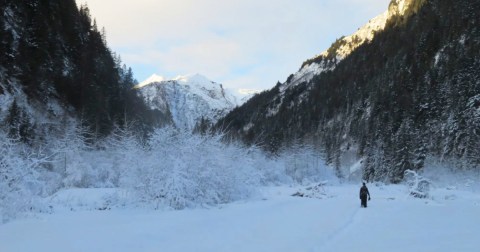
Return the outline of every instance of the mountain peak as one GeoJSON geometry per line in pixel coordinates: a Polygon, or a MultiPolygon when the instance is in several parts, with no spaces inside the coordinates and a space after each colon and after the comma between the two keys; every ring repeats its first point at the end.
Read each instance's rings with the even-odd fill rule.
{"type": "Polygon", "coordinates": [[[152,83],[161,82],[165,81],[165,78],[162,76],[155,74],[154,74],[136,86],[138,88],[140,88],[147,85],[152,83]]]}
{"type": "Polygon", "coordinates": [[[407,14],[410,10],[414,12],[416,12],[420,6],[421,7],[426,1],[427,0],[392,0],[389,5],[388,11],[390,15],[388,16],[398,15],[402,16],[407,14]]]}
{"type": "Polygon", "coordinates": [[[173,79],[179,82],[188,83],[211,83],[213,82],[206,77],[200,74],[196,73],[197,74],[180,75],[173,79]]]}
{"type": "Polygon", "coordinates": [[[206,77],[200,74],[197,73],[195,74],[180,75],[172,79],[166,79],[165,77],[155,74],[154,74],[136,86],[136,88],[141,88],[150,84],[170,81],[174,81],[178,83],[178,84],[189,85],[199,86],[204,87],[209,87],[216,83],[210,80],[206,77]]]}

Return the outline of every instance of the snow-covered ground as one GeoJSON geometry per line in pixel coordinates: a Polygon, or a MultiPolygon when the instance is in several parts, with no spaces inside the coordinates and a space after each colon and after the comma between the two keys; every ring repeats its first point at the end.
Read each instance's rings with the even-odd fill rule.
{"type": "Polygon", "coordinates": [[[102,209],[102,203],[116,193],[111,190],[96,189],[63,191],[50,198],[54,213],[41,215],[28,219],[16,220],[0,226],[0,252],[42,251],[110,251],[114,252],[131,251],[159,251],[166,252],[189,251],[206,252],[223,251],[274,252],[317,251],[455,251],[477,251],[480,246],[478,235],[480,224],[480,192],[477,187],[435,187],[427,200],[410,197],[404,185],[382,185],[368,184],[372,198],[367,209],[361,208],[358,196],[359,185],[343,184],[325,185],[312,192],[304,188],[286,187],[266,187],[254,199],[213,207],[175,211],[157,210],[140,210],[136,208],[90,210],[81,206],[88,205],[96,209],[102,209]],[[299,191],[310,197],[296,197],[290,196],[299,191]],[[57,207],[66,205],[65,201],[72,203],[65,208],[57,207]]]}

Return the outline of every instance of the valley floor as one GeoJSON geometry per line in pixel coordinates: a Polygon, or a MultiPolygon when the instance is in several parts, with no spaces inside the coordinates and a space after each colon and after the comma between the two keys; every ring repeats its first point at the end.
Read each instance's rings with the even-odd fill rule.
{"type": "Polygon", "coordinates": [[[342,185],[326,186],[312,194],[314,198],[290,196],[301,189],[290,187],[265,188],[261,196],[254,200],[202,209],[175,211],[120,210],[90,211],[57,211],[53,214],[40,215],[30,219],[17,220],[0,226],[0,252],[46,251],[51,252],[74,251],[86,251],[121,252],[126,251],[147,252],[192,252],[230,252],[243,251],[250,252],[357,251],[436,251],[477,251],[480,246],[478,235],[480,224],[480,191],[451,188],[438,188],[433,191],[431,199],[418,199],[410,197],[404,186],[385,186],[370,184],[369,188],[372,198],[367,209],[361,208],[358,196],[359,185],[342,185]]]}

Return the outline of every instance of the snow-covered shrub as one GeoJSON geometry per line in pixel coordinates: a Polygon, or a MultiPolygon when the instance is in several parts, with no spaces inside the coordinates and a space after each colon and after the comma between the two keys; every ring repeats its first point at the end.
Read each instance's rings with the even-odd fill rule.
{"type": "Polygon", "coordinates": [[[424,198],[429,197],[430,190],[431,184],[430,180],[427,179],[421,176],[417,173],[414,171],[410,170],[406,170],[404,174],[404,180],[409,188],[409,193],[413,196],[419,198],[424,198]]]}
{"type": "Polygon", "coordinates": [[[32,154],[19,143],[7,137],[4,133],[0,131],[0,223],[4,222],[28,212],[38,210],[39,206],[37,201],[39,196],[43,190],[43,185],[38,178],[39,174],[36,170],[40,161],[34,158],[32,154]]]}
{"type": "Polygon", "coordinates": [[[92,149],[87,146],[86,129],[73,120],[65,123],[67,124],[63,129],[63,131],[56,136],[52,136],[50,140],[50,151],[53,158],[53,171],[61,175],[62,179],[61,183],[61,187],[67,188],[74,187],[87,187],[91,185],[91,181],[89,177],[94,171],[95,167],[91,165],[94,164],[96,159],[88,159],[87,155],[92,149]]]}
{"type": "Polygon", "coordinates": [[[97,157],[95,179],[97,180],[95,187],[117,187],[121,184],[129,184],[128,180],[132,179],[128,175],[130,170],[136,170],[143,162],[143,158],[145,154],[145,150],[138,137],[135,135],[132,127],[125,128],[116,128],[111,135],[100,144],[100,150],[96,151],[95,153],[97,157]]]}
{"type": "Polygon", "coordinates": [[[317,182],[322,180],[329,176],[330,170],[326,167],[325,163],[320,154],[320,153],[311,146],[295,145],[290,148],[284,151],[280,155],[279,160],[284,163],[285,170],[285,174],[289,177],[296,183],[304,184],[308,184],[312,182],[317,182]]]}
{"type": "Polygon", "coordinates": [[[5,134],[0,135],[0,214],[4,219],[15,217],[15,213],[34,210],[42,205],[37,202],[45,199],[62,189],[89,188],[116,188],[122,195],[110,199],[109,207],[131,205],[178,209],[192,207],[227,203],[253,196],[259,187],[263,185],[318,182],[325,179],[328,171],[312,148],[298,148],[291,152],[287,151],[278,156],[268,157],[261,149],[254,146],[246,147],[233,141],[226,143],[221,135],[199,135],[170,128],[156,129],[146,141],[141,141],[135,136],[133,129],[116,129],[112,135],[99,141],[92,141],[86,138],[87,133],[81,124],[73,120],[66,123],[61,132],[50,135],[40,149],[35,151],[7,138],[5,134]]]}
{"type": "Polygon", "coordinates": [[[133,136],[132,131],[120,129],[115,130],[109,137],[96,142],[93,146],[86,143],[91,139],[87,138],[88,133],[86,129],[76,122],[70,122],[72,124],[65,128],[63,133],[58,137],[53,139],[51,145],[53,146],[51,152],[54,153],[54,163],[55,171],[62,176],[62,187],[67,188],[94,188],[107,187],[109,188],[118,186],[118,180],[122,170],[127,169],[131,164],[130,160],[137,150],[142,151],[136,140],[132,140],[133,136]]]}
{"type": "Polygon", "coordinates": [[[250,196],[262,180],[261,173],[256,169],[252,155],[246,149],[234,144],[226,144],[221,141],[221,136],[202,136],[179,131],[171,128],[162,128],[154,131],[149,140],[147,148],[138,165],[128,170],[123,175],[133,179],[129,181],[121,179],[123,186],[129,187],[135,191],[140,202],[152,204],[156,207],[166,206],[176,209],[201,205],[209,205],[229,202],[250,196]]]}
{"type": "Polygon", "coordinates": [[[274,157],[270,157],[266,155],[263,151],[256,146],[252,146],[247,149],[248,157],[246,165],[253,167],[261,174],[261,185],[274,185],[291,184],[293,181],[291,176],[287,175],[286,171],[285,158],[282,156],[274,157]]]}

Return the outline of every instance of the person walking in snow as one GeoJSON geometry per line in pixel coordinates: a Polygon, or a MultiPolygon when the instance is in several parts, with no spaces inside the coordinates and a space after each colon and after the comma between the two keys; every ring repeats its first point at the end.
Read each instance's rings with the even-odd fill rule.
{"type": "Polygon", "coordinates": [[[361,207],[367,208],[367,196],[369,201],[371,199],[370,196],[368,188],[367,188],[365,183],[363,183],[363,185],[360,190],[361,207]]]}

